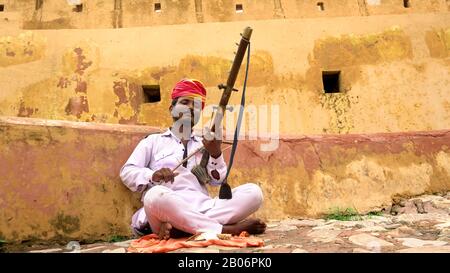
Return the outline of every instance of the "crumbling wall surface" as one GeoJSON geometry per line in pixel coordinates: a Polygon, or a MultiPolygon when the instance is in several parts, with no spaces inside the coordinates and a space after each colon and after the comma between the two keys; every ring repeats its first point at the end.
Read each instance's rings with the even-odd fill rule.
{"type": "Polygon", "coordinates": [[[121,183],[118,172],[131,153],[136,143],[144,136],[158,130],[148,127],[142,128],[134,126],[132,130],[125,126],[119,127],[103,124],[91,124],[72,122],[18,118],[10,120],[2,116],[0,125],[0,237],[10,242],[26,240],[67,240],[71,238],[82,240],[108,239],[117,235],[130,235],[129,226],[132,214],[140,205],[139,196],[133,194],[121,183]]]}
{"type": "MultiPolygon", "coordinates": [[[[449,36],[450,18],[447,14],[413,14],[409,15],[386,15],[375,17],[347,17],[238,22],[195,24],[118,29],[72,30],[48,30],[26,31],[5,29],[0,31],[0,115],[106,123],[135,124],[164,127],[171,123],[168,111],[171,90],[176,82],[185,77],[197,78],[204,82],[208,89],[207,105],[216,104],[221,96],[216,85],[225,81],[233,59],[234,43],[240,40],[239,34],[247,24],[253,27],[247,103],[256,107],[276,104],[279,108],[280,134],[364,133],[438,130],[450,128],[450,102],[448,97],[450,40],[449,36]],[[323,71],[340,71],[340,93],[324,93],[323,71]],[[160,102],[149,102],[143,90],[142,85],[154,85],[160,87],[160,102]]],[[[242,90],[245,61],[235,86],[242,90]]],[[[231,98],[230,104],[239,105],[239,96],[236,92],[231,98]]]]}
{"type": "MultiPolygon", "coordinates": [[[[140,206],[139,195],[131,193],[120,181],[119,170],[139,141],[148,134],[161,131],[153,127],[88,123],[11,117],[0,117],[0,238],[9,242],[19,242],[25,240],[87,240],[106,239],[119,235],[130,235],[129,223],[133,212],[140,206]]],[[[385,134],[310,136],[281,137],[277,150],[261,152],[260,145],[266,141],[241,141],[229,181],[233,187],[250,181],[260,185],[264,194],[264,205],[256,215],[265,219],[282,217],[317,216],[328,213],[335,208],[353,208],[362,213],[380,209],[391,204],[392,198],[396,196],[410,196],[450,190],[450,130],[438,131],[385,134]]],[[[229,149],[225,154],[225,159],[229,158],[229,149]]]]}
{"type": "Polygon", "coordinates": [[[83,28],[113,28],[112,21],[114,13],[114,1],[98,0],[80,1],[81,4],[79,8],[75,5],[70,5],[68,1],[50,0],[40,1],[35,0],[31,1],[21,1],[20,6],[15,9],[18,10],[22,13],[22,29],[60,29],[83,28]]]}
{"type": "Polygon", "coordinates": [[[7,20],[0,20],[0,26],[13,26],[23,29],[56,29],[87,28],[122,28],[146,26],[219,22],[284,19],[313,18],[329,18],[347,16],[366,16],[392,14],[444,13],[449,11],[450,4],[445,0],[432,0],[428,1],[418,0],[321,0],[223,0],[160,0],[156,1],[138,0],[99,0],[79,1],[81,6],[71,5],[69,1],[55,0],[5,0],[0,3],[4,5],[4,11],[0,13],[0,17],[7,20]]]}
{"type": "Polygon", "coordinates": [[[435,28],[435,29],[427,31],[425,39],[430,53],[430,56],[434,58],[447,59],[450,55],[450,28],[444,29],[435,28]]]}
{"type": "Polygon", "coordinates": [[[239,154],[235,160],[236,167],[229,179],[231,185],[236,186],[247,181],[254,181],[260,184],[265,195],[265,205],[259,215],[266,218],[277,218],[291,216],[305,215],[318,217],[339,209],[352,208],[360,213],[367,213],[371,211],[379,211],[390,206],[395,196],[414,196],[426,193],[447,192],[450,187],[450,153],[449,146],[450,134],[449,130],[423,132],[363,134],[333,135],[282,137],[276,150],[269,152],[261,152],[261,144],[267,144],[267,141],[240,141],[239,154]]]}
{"type": "Polygon", "coordinates": [[[183,24],[196,23],[197,21],[195,6],[195,2],[191,0],[175,0],[153,1],[141,0],[131,1],[121,0],[122,9],[119,11],[122,17],[122,22],[118,27],[152,26],[155,25],[164,25],[183,24]],[[158,12],[154,4],[160,4],[160,11],[158,12]]]}
{"type": "Polygon", "coordinates": [[[285,14],[285,9],[283,8],[283,4],[280,0],[270,1],[265,1],[245,0],[241,1],[233,0],[212,0],[208,1],[196,1],[198,2],[202,2],[202,13],[204,22],[227,22],[234,21],[257,20],[263,20],[285,18],[289,18],[285,14]]]}
{"type": "Polygon", "coordinates": [[[448,1],[436,0],[427,1],[413,0],[366,0],[365,7],[367,8],[369,15],[388,14],[402,14],[435,12],[446,11],[447,9],[448,1]]]}
{"type": "Polygon", "coordinates": [[[331,1],[324,1],[306,0],[304,1],[282,1],[283,10],[287,18],[303,18],[326,17],[351,16],[356,16],[367,15],[365,14],[361,14],[358,1],[353,0],[331,1]]]}

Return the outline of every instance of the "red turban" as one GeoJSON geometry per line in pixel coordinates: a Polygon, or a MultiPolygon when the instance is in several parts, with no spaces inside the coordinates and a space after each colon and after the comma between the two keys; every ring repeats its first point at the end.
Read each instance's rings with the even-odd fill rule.
{"type": "Polygon", "coordinates": [[[202,82],[199,81],[194,79],[183,79],[175,85],[174,89],[173,87],[171,98],[174,99],[181,97],[189,97],[195,99],[200,99],[202,102],[202,109],[204,108],[206,97],[206,90],[202,82]]]}

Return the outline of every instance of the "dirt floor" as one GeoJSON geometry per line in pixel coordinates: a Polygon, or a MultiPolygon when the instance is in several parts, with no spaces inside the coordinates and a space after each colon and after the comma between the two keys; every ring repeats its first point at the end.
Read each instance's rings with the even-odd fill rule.
{"type": "MultiPolygon", "coordinates": [[[[323,253],[332,252],[351,253],[374,252],[443,252],[450,253],[450,192],[439,195],[426,195],[407,200],[403,199],[395,199],[392,206],[382,213],[374,213],[362,216],[349,211],[338,211],[324,219],[284,219],[268,222],[268,227],[265,234],[256,236],[264,240],[264,246],[255,248],[235,248],[216,246],[211,246],[203,248],[183,248],[173,252],[179,252],[224,253],[228,252],[291,253],[323,253]]],[[[71,242],[64,246],[58,245],[44,248],[38,245],[24,246],[14,252],[52,253],[61,252],[104,253],[126,253],[132,239],[118,242],[103,242],[91,244],[80,244],[76,242],[71,242]]]]}

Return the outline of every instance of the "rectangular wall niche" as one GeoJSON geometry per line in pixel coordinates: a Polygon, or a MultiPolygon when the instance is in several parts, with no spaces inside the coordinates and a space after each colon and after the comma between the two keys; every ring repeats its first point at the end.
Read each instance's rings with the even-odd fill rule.
{"type": "Polygon", "coordinates": [[[160,86],[158,85],[142,85],[143,92],[144,98],[144,103],[152,103],[159,102],[161,101],[160,86]]]}
{"type": "Polygon", "coordinates": [[[241,4],[236,4],[236,13],[243,13],[243,5],[241,4]]]}
{"type": "Polygon", "coordinates": [[[0,12],[3,12],[5,7],[4,4],[0,4],[0,12]]]}
{"type": "Polygon", "coordinates": [[[154,11],[157,12],[161,12],[161,3],[155,3],[154,6],[154,11]]]}
{"type": "Polygon", "coordinates": [[[324,5],[324,3],[322,2],[318,2],[317,5],[318,10],[320,11],[324,11],[325,10],[324,5]]]}
{"type": "Polygon", "coordinates": [[[341,78],[340,80],[341,72],[342,71],[322,71],[322,79],[324,91],[326,93],[338,93],[342,90],[340,90],[340,86],[341,78]]]}
{"type": "Polygon", "coordinates": [[[411,4],[410,0],[403,0],[404,9],[405,8],[410,8],[411,6],[411,4]]]}
{"type": "Polygon", "coordinates": [[[73,12],[77,12],[79,13],[83,11],[83,4],[78,4],[73,8],[73,12]]]}

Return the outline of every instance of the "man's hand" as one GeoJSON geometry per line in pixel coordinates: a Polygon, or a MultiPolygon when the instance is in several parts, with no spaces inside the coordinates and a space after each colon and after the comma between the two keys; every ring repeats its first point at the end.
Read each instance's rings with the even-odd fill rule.
{"type": "Polygon", "coordinates": [[[176,173],[172,172],[172,170],[168,168],[163,168],[153,173],[152,180],[152,181],[157,182],[174,182],[174,178],[180,173],[176,173]]]}
{"type": "Polygon", "coordinates": [[[221,144],[222,142],[221,137],[216,137],[221,134],[218,134],[214,135],[208,128],[205,128],[206,133],[205,134],[202,141],[205,148],[208,152],[213,158],[218,158],[221,154],[221,144]]]}

